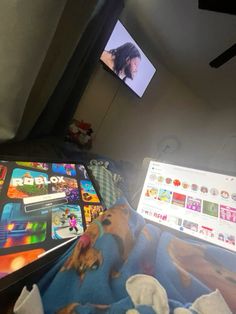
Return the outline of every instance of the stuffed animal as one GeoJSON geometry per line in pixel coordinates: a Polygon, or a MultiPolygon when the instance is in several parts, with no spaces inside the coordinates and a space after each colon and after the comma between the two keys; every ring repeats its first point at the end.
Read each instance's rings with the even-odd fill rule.
{"type": "Polygon", "coordinates": [[[67,136],[67,140],[75,143],[81,148],[87,148],[87,149],[91,148],[92,142],[92,135],[93,131],[90,123],[84,122],[82,119],[81,121],[79,120],[73,119],[72,122],[69,127],[67,136]]]}

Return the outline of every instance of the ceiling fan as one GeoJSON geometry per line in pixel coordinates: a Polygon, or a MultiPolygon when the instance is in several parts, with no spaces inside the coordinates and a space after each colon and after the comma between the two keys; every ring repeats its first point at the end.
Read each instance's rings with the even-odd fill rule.
{"type": "MultiPolygon", "coordinates": [[[[219,1],[211,0],[198,0],[198,5],[199,9],[201,9],[219,12],[221,13],[236,14],[236,5],[235,0],[223,0],[219,1]]],[[[236,56],[236,44],[233,44],[233,45],[211,61],[210,61],[209,65],[214,68],[218,68],[224,64],[232,58],[236,56]]]]}

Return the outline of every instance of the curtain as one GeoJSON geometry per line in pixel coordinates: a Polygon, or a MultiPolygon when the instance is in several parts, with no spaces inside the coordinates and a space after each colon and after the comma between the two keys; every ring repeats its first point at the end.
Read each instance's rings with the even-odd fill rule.
{"type": "Polygon", "coordinates": [[[101,0],[97,2],[94,10],[91,15],[86,27],[68,64],[68,65],[63,74],[49,100],[46,106],[27,138],[40,138],[46,136],[52,136],[63,137],[78,105],[91,75],[96,64],[99,60],[100,56],[124,6],[124,0],[101,0]]]}

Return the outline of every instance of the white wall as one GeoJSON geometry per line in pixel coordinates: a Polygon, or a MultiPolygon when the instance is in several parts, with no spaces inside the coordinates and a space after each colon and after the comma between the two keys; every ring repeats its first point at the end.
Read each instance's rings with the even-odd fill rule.
{"type": "Polygon", "coordinates": [[[95,131],[93,151],[116,159],[129,160],[139,165],[146,156],[157,158],[163,161],[167,161],[199,167],[212,168],[221,171],[236,171],[236,142],[235,109],[221,110],[214,109],[197,96],[162,66],[158,66],[158,71],[141,100],[117,79],[103,69],[103,65],[99,64],[78,107],[75,117],[91,122],[95,131]]]}
{"type": "Polygon", "coordinates": [[[157,158],[163,161],[189,165],[193,167],[214,169],[220,171],[236,172],[236,107],[226,103],[222,103],[222,108],[210,104],[184,83],[165,66],[160,63],[161,59],[150,46],[147,53],[148,45],[147,40],[141,41],[142,37],[139,33],[139,43],[143,48],[158,70],[141,100],[119,80],[104,69],[100,62],[98,65],[79,104],[75,117],[92,123],[95,132],[94,136],[93,151],[116,159],[128,160],[139,165],[145,157],[157,158]]]}
{"type": "Polygon", "coordinates": [[[0,90],[0,142],[13,138],[20,123],[26,102],[50,43],[56,29],[57,24],[64,7],[66,0],[60,0],[56,1],[52,0],[2,0],[0,3],[0,40],[1,44],[0,55],[0,75],[1,79],[0,90]]]}
{"type": "Polygon", "coordinates": [[[207,145],[207,149],[211,152],[209,160],[209,166],[214,169],[218,169],[229,172],[233,171],[236,175],[236,122],[235,124],[236,116],[236,107],[228,108],[222,104],[222,108],[219,110],[212,110],[211,118],[209,120],[206,137],[207,145]]]}

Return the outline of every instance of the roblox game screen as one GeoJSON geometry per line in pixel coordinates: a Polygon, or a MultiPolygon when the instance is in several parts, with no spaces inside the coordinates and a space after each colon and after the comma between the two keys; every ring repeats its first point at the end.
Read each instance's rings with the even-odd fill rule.
{"type": "Polygon", "coordinates": [[[84,165],[71,163],[54,163],[11,161],[0,161],[0,279],[35,260],[49,250],[83,233],[85,225],[87,225],[102,212],[104,208],[86,169],[84,165]]]}

